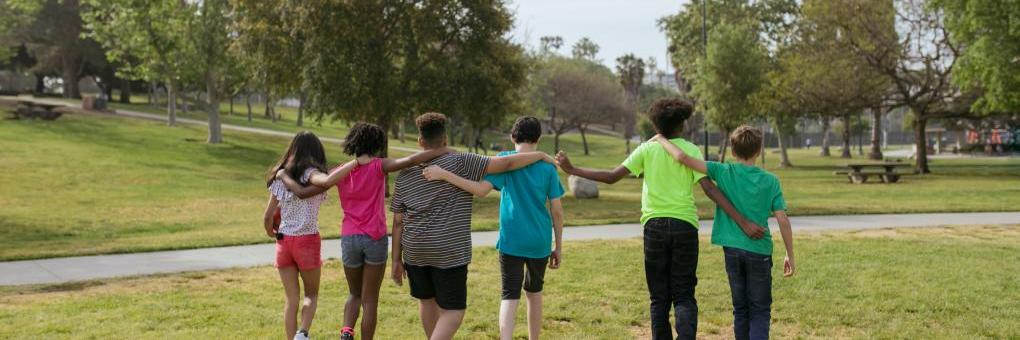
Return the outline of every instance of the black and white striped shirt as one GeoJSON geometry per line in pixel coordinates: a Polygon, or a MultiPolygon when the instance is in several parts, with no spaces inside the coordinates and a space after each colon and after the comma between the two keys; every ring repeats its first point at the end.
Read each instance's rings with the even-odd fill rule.
{"type": "Polygon", "coordinates": [[[403,228],[401,238],[403,261],[414,266],[431,266],[439,268],[451,268],[468,264],[471,260],[471,238],[470,231],[473,200],[472,195],[445,181],[427,181],[422,175],[422,171],[425,167],[434,164],[458,176],[477,182],[486,174],[489,158],[469,153],[451,153],[439,157],[429,162],[403,170],[398,176],[390,206],[391,212],[403,214],[403,228]]]}

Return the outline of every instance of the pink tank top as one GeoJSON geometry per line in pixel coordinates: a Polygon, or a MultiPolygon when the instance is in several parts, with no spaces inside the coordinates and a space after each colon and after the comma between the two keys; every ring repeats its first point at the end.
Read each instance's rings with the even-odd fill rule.
{"type": "Polygon", "coordinates": [[[385,236],[387,232],[384,205],[386,183],[385,174],[382,168],[382,159],[374,158],[367,164],[359,164],[345,177],[340,180],[337,185],[340,200],[340,204],[344,214],[341,226],[341,235],[346,236],[363,234],[377,240],[385,236]]]}

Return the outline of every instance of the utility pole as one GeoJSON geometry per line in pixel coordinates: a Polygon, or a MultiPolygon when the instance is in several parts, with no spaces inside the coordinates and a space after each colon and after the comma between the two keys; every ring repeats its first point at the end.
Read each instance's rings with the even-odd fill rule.
{"type": "MultiPolygon", "coordinates": [[[[707,0],[702,0],[702,28],[703,52],[703,56],[707,58],[707,14],[707,0]]],[[[709,150],[709,130],[708,132],[707,104],[703,104],[703,118],[704,144],[704,157],[708,160],[709,150]]]]}

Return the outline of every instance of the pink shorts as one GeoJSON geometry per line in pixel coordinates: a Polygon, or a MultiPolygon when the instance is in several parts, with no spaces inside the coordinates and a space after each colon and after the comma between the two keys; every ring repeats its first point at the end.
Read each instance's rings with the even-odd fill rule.
{"type": "Polygon", "coordinates": [[[296,265],[299,271],[313,270],[319,268],[322,263],[320,254],[321,250],[321,239],[319,234],[309,234],[311,235],[289,236],[285,236],[282,240],[278,240],[276,244],[276,260],[275,267],[280,268],[290,267],[296,265]]]}

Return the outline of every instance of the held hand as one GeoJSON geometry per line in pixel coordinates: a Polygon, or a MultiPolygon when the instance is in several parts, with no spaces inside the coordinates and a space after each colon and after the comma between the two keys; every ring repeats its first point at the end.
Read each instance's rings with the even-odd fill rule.
{"type": "Polygon", "coordinates": [[[402,287],[403,280],[406,276],[406,272],[404,270],[403,264],[395,260],[392,265],[391,276],[395,284],[402,287]]]}
{"type": "Polygon", "coordinates": [[[286,177],[286,173],[285,169],[280,169],[276,172],[275,177],[276,179],[281,180],[282,180],[285,175],[286,177]]]}
{"type": "Polygon", "coordinates": [[[449,173],[449,172],[436,165],[431,165],[422,170],[422,174],[425,179],[429,181],[444,180],[449,173]]]}
{"type": "Polygon", "coordinates": [[[765,228],[753,223],[749,222],[746,225],[742,225],[741,227],[747,236],[752,239],[760,239],[764,236],[765,232],[765,228]]]}
{"type": "Polygon", "coordinates": [[[568,174],[572,172],[574,168],[571,163],[567,155],[564,151],[559,151],[556,156],[556,164],[564,171],[568,173],[568,174]]]}
{"type": "Polygon", "coordinates": [[[561,250],[559,249],[555,249],[550,255],[549,264],[549,268],[552,269],[558,269],[560,266],[562,259],[561,250]]]}
{"type": "Polygon", "coordinates": [[[275,230],[271,228],[265,228],[266,235],[272,239],[276,240],[275,239],[277,238],[276,234],[276,230],[275,230]]]}
{"type": "Polygon", "coordinates": [[[794,275],[795,271],[795,267],[794,260],[790,256],[786,256],[785,258],[784,256],[784,277],[791,277],[794,275]]]}

